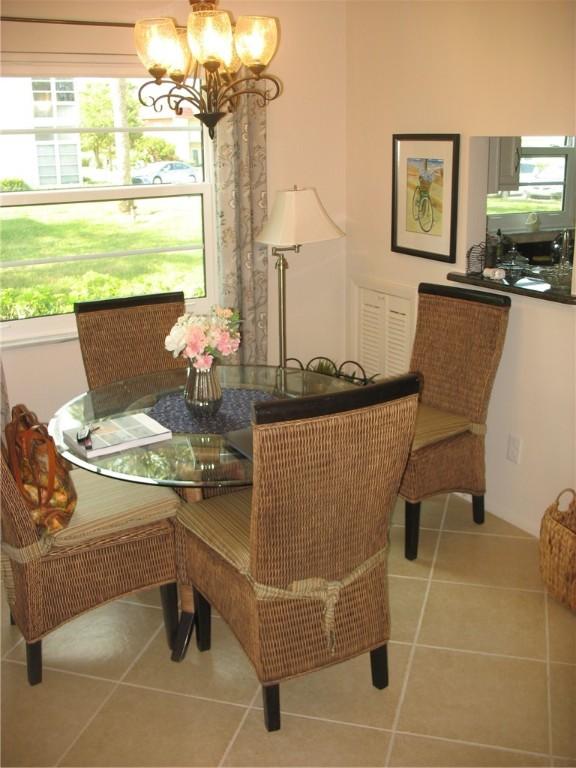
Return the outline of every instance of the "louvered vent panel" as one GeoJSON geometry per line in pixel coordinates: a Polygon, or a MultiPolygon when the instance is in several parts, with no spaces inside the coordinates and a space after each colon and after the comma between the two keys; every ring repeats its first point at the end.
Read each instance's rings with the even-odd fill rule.
{"type": "Polygon", "coordinates": [[[381,295],[372,290],[360,289],[359,349],[358,361],[362,365],[368,376],[380,373],[382,369],[382,321],[384,310],[384,303],[381,295]]]}
{"type": "Polygon", "coordinates": [[[385,351],[385,365],[386,375],[398,375],[408,371],[410,354],[409,343],[409,335],[410,331],[409,320],[411,305],[409,300],[401,297],[393,296],[388,296],[385,329],[386,346],[385,351]]]}
{"type": "Polygon", "coordinates": [[[368,375],[392,376],[401,374],[409,370],[412,318],[412,302],[406,297],[365,288],[359,288],[359,310],[357,346],[358,352],[357,358],[368,375]]]}

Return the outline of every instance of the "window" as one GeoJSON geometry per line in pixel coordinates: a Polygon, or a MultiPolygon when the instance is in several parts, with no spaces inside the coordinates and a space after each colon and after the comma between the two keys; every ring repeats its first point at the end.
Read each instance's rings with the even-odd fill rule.
{"type": "Polygon", "coordinates": [[[71,316],[74,302],[182,289],[198,308],[213,303],[214,223],[212,185],[206,180],[202,128],[191,113],[178,117],[168,110],[158,113],[139,104],[136,91],[142,81],[117,78],[0,78],[0,93],[9,91],[12,108],[10,127],[0,131],[0,162],[2,249],[0,260],[0,313],[5,339],[16,326],[33,326],[42,317],[42,332],[49,332],[50,327],[76,329],[71,316]]]}
{"type": "MultiPolygon", "coordinates": [[[[560,228],[573,225],[573,211],[576,204],[576,146],[575,137],[555,136],[523,136],[516,151],[517,159],[514,171],[514,183],[505,185],[508,189],[487,195],[487,212],[490,232],[496,230],[521,232],[529,229],[529,221],[534,221],[533,213],[537,216],[541,228],[560,228]]],[[[514,141],[513,137],[505,137],[499,141],[514,141]]]]}

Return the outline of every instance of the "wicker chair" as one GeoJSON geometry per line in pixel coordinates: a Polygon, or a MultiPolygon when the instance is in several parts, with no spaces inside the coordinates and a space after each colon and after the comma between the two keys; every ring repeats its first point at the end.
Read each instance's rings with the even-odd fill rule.
{"type": "Polygon", "coordinates": [[[412,561],[417,557],[421,500],[436,494],[461,491],[472,494],[474,522],[481,524],[484,520],[485,467],[485,425],[490,395],[502,352],[508,321],[510,297],[490,293],[424,283],[419,286],[419,300],[417,324],[410,369],[421,376],[422,386],[414,443],[400,489],[400,494],[405,500],[405,556],[412,561]]]}
{"type": "Polygon", "coordinates": [[[171,489],[125,483],[80,470],[72,474],[79,498],[77,507],[67,528],[52,535],[40,535],[2,454],[1,474],[2,574],[12,620],[20,629],[26,642],[28,681],[32,686],[42,681],[41,639],[58,627],[90,609],[117,598],[140,590],[158,586],[161,590],[166,630],[170,646],[175,636],[178,623],[175,553],[174,517],[181,500],[171,489]]]}
{"type": "Polygon", "coordinates": [[[214,605],[233,630],[250,659],[263,686],[265,722],[268,731],[280,728],[279,682],[370,651],[373,686],[383,689],[388,683],[386,645],[390,634],[386,569],[389,518],[412,442],[417,406],[418,376],[408,376],[339,393],[255,404],[254,429],[254,488],[181,506],[176,527],[179,580],[195,588],[197,645],[201,651],[210,647],[210,604],[214,605]]]}
{"type": "MultiPolygon", "coordinates": [[[[74,308],[80,345],[87,379],[90,390],[118,381],[156,371],[166,371],[166,378],[169,385],[172,370],[187,366],[182,356],[175,358],[165,350],[165,339],[178,317],[186,312],[183,292],[168,293],[75,303],[74,308]]],[[[183,656],[192,628],[193,603],[191,591],[185,587],[179,591],[184,620],[180,626],[173,656],[176,661],[183,656]]],[[[189,502],[232,491],[236,488],[175,488],[179,496],[189,502]]],[[[92,401],[97,406],[99,418],[117,410],[117,406],[106,392],[95,392],[92,401]]],[[[145,388],[141,394],[148,394],[145,388]]]]}
{"type": "Polygon", "coordinates": [[[164,341],[178,317],[186,312],[183,292],[173,292],[123,298],[75,303],[74,308],[80,345],[89,388],[94,389],[118,381],[151,372],[186,366],[182,358],[175,358],[166,351],[164,341]]]}

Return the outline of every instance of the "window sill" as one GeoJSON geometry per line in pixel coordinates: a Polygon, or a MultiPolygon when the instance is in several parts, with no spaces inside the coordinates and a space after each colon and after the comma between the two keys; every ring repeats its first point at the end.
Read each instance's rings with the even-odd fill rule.
{"type": "Polygon", "coordinates": [[[74,313],[69,314],[32,318],[20,320],[13,320],[3,321],[0,325],[0,347],[5,350],[73,341],[78,338],[74,313]]]}

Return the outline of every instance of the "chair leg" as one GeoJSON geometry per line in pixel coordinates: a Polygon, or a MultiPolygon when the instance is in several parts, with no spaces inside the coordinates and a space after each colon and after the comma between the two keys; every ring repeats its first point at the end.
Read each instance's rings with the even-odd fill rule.
{"type": "Polygon", "coordinates": [[[473,513],[473,517],[474,523],[479,524],[483,524],[485,519],[484,500],[484,495],[472,495],[473,513]]]}
{"type": "Polygon", "coordinates": [[[265,726],[268,732],[280,730],[280,707],[279,684],[272,684],[274,685],[262,686],[265,726]]]}
{"type": "Polygon", "coordinates": [[[406,501],[405,504],[405,555],[406,559],[413,560],[417,558],[418,550],[420,515],[420,502],[413,503],[406,501]]]}
{"type": "Polygon", "coordinates": [[[202,652],[210,649],[211,645],[211,606],[201,593],[194,589],[195,620],[196,630],[196,641],[198,650],[202,652]]]}
{"type": "Polygon", "coordinates": [[[194,627],[195,621],[195,613],[184,611],[181,611],[178,627],[174,638],[172,651],[171,660],[175,662],[181,662],[185,657],[194,627]]]}
{"type": "Polygon", "coordinates": [[[372,681],[373,686],[378,689],[383,689],[387,687],[389,682],[388,673],[387,646],[384,645],[370,651],[370,658],[372,681]]]}
{"type": "Polygon", "coordinates": [[[174,648],[174,643],[178,628],[179,621],[178,604],[178,593],[176,583],[170,583],[160,587],[163,615],[165,628],[168,644],[170,649],[174,648]]]}
{"type": "Polygon", "coordinates": [[[15,626],[16,624],[12,613],[11,610],[9,615],[10,617],[10,624],[11,626],[15,626]]]}
{"type": "Polygon", "coordinates": [[[26,643],[27,676],[28,677],[28,681],[31,686],[36,685],[42,682],[42,651],[41,640],[31,643],[26,643]]]}

